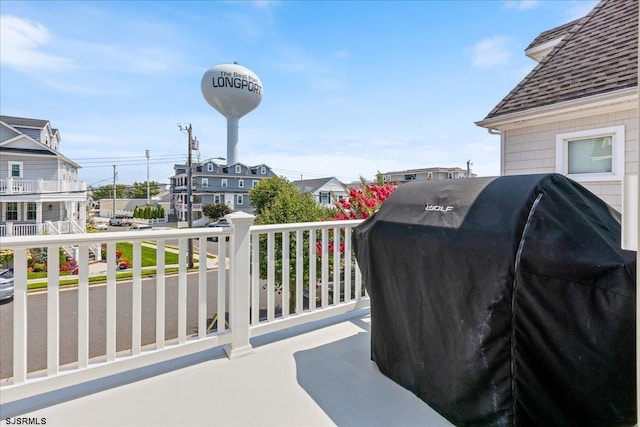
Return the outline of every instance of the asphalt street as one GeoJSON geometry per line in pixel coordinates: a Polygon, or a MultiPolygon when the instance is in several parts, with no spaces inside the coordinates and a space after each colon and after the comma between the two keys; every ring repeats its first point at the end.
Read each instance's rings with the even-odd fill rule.
{"type": "MultiPolygon", "coordinates": [[[[46,369],[47,323],[47,292],[29,293],[27,305],[28,333],[28,350],[27,363],[29,372],[46,369]]],[[[60,297],[60,361],[62,365],[77,361],[77,288],[61,290],[60,297]]],[[[89,298],[89,351],[90,357],[103,356],[106,352],[106,284],[90,285],[89,298]]],[[[116,294],[117,303],[116,346],[117,351],[127,350],[131,348],[131,318],[132,314],[131,281],[118,282],[116,294]]],[[[13,353],[13,301],[0,304],[0,378],[12,377],[13,353]]],[[[142,280],[142,345],[155,343],[155,318],[156,314],[155,301],[155,277],[142,280]]],[[[165,293],[165,339],[170,340],[178,337],[177,292],[178,276],[168,276],[166,280],[165,293]]],[[[187,335],[197,333],[197,314],[198,278],[197,273],[190,273],[187,282],[187,335]]],[[[207,276],[207,296],[208,318],[213,318],[217,307],[217,271],[210,271],[207,276]]]]}

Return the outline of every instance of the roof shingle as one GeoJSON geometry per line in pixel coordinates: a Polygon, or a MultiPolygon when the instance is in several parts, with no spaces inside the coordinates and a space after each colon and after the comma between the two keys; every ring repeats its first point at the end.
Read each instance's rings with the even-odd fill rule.
{"type": "Polygon", "coordinates": [[[585,17],[569,28],[566,37],[486,116],[485,120],[508,114],[581,98],[634,87],[638,86],[638,0],[603,0],[585,17]]]}

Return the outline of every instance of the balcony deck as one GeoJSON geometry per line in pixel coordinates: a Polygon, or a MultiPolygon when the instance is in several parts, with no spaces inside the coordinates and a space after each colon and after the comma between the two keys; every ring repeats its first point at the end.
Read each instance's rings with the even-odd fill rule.
{"type": "Polygon", "coordinates": [[[381,374],[370,358],[370,324],[369,309],[364,309],[344,315],[260,336],[251,340],[254,350],[253,354],[229,360],[221,348],[214,349],[72,387],[33,399],[3,405],[0,424],[5,424],[7,416],[46,418],[46,426],[133,426],[266,425],[289,426],[294,425],[413,426],[448,426],[452,425],[416,397],[381,374]]]}

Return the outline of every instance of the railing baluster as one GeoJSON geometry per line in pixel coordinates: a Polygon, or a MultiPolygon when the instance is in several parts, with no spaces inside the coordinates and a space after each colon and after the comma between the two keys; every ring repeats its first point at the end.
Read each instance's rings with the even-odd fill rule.
{"type": "Polygon", "coordinates": [[[207,239],[201,237],[199,240],[198,252],[199,251],[199,264],[198,301],[198,337],[201,339],[206,337],[207,317],[207,260],[208,262],[207,253],[207,239]]]}
{"type": "Polygon", "coordinates": [[[186,334],[187,294],[187,261],[186,257],[187,249],[187,239],[181,238],[179,241],[179,266],[178,289],[178,342],[181,344],[186,342],[186,334]]]}
{"type": "Polygon", "coordinates": [[[142,327],[141,322],[142,302],[141,279],[141,269],[142,265],[141,248],[141,241],[135,240],[132,247],[133,257],[131,261],[133,264],[132,299],[132,354],[135,355],[140,354],[141,350],[141,343],[142,327]]]}
{"type": "Polygon", "coordinates": [[[303,311],[303,274],[304,262],[303,249],[304,234],[303,230],[296,230],[296,304],[295,313],[300,315],[303,311]]]}
{"type": "Polygon", "coordinates": [[[165,240],[158,240],[156,243],[156,319],[156,349],[163,349],[165,344],[165,240]]]}
{"type": "Polygon", "coordinates": [[[316,292],[317,274],[316,270],[317,260],[316,235],[316,229],[311,229],[309,232],[309,289],[309,311],[316,311],[316,292]]]}
{"type": "Polygon", "coordinates": [[[340,228],[333,228],[333,294],[333,305],[338,305],[340,302],[340,291],[341,289],[340,282],[340,228]]]}
{"type": "MultiPolygon", "coordinates": [[[[351,297],[351,293],[352,255],[352,248],[351,241],[352,231],[351,227],[345,227],[344,230],[345,235],[344,240],[344,288],[345,302],[349,302],[353,299],[351,297]]],[[[356,298],[357,301],[357,295],[356,298]]]]}
{"type": "Polygon", "coordinates": [[[328,230],[325,228],[322,229],[321,260],[321,307],[325,309],[328,305],[328,269],[329,261],[328,238],[328,230]]]}
{"type": "Polygon", "coordinates": [[[88,248],[88,244],[79,244],[79,260],[78,283],[78,367],[81,369],[88,367],[89,359],[89,269],[88,248]]]}
{"type": "Polygon", "coordinates": [[[217,324],[217,332],[219,334],[225,331],[226,327],[225,323],[226,319],[226,280],[227,276],[226,271],[226,250],[227,246],[225,237],[218,237],[218,287],[217,291],[218,299],[217,313],[218,317],[217,324]]]}
{"type": "Polygon", "coordinates": [[[114,361],[116,357],[116,271],[117,267],[116,260],[116,246],[115,242],[107,242],[107,274],[106,297],[106,356],[108,362],[114,361]]]}
{"type": "Polygon", "coordinates": [[[275,317],[275,286],[274,282],[275,274],[275,233],[269,232],[267,235],[267,321],[272,322],[275,317]]]}
{"type": "Polygon", "coordinates": [[[260,233],[251,233],[251,262],[252,266],[251,271],[251,325],[258,325],[260,320],[259,321],[260,276],[260,241],[259,243],[260,233]]]}
{"type": "Polygon", "coordinates": [[[290,290],[289,286],[290,270],[290,252],[289,239],[290,241],[289,231],[282,231],[282,279],[281,277],[282,284],[282,293],[281,291],[282,300],[281,304],[282,310],[282,318],[289,318],[289,304],[290,290]]]}
{"type": "Polygon", "coordinates": [[[59,372],[59,327],[60,323],[59,302],[59,266],[60,264],[59,249],[57,245],[49,245],[47,248],[47,261],[49,267],[47,273],[48,278],[47,295],[47,376],[56,376],[59,372]]]}
{"type": "Polygon", "coordinates": [[[362,299],[362,277],[360,269],[356,260],[355,281],[355,286],[356,300],[358,300],[362,299]]]}
{"type": "Polygon", "coordinates": [[[27,249],[20,248],[14,250],[14,289],[13,312],[14,321],[13,334],[14,345],[13,358],[14,384],[25,383],[27,375],[27,311],[28,307],[27,300],[27,249]]]}

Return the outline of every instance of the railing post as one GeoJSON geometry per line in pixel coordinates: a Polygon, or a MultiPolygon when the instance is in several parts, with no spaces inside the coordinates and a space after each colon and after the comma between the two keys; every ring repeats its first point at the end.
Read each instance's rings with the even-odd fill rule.
{"type": "MultiPolygon", "coordinates": [[[[230,328],[232,336],[230,344],[225,345],[224,349],[230,359],[247,355],[253,353],[250,338],[249,328],[250,322],[250,228],[256,216],[241,212],[236,212],[225,216],[234,228],[233,243],[231,257],[229,308],[230,328]]],[[[224,268],[224,261],[220,261],[220,268],[224,268]]]]}

